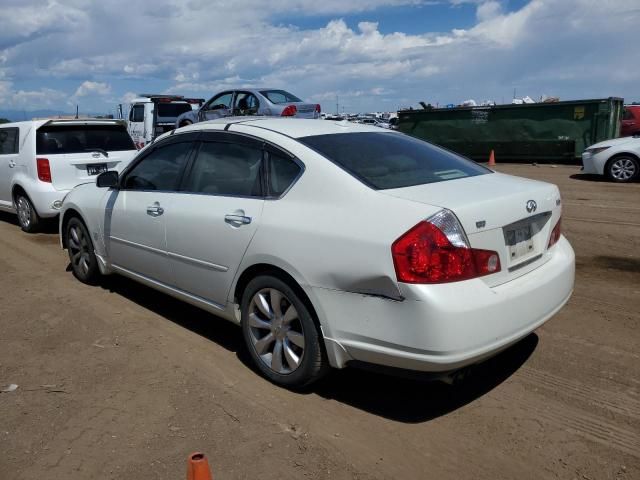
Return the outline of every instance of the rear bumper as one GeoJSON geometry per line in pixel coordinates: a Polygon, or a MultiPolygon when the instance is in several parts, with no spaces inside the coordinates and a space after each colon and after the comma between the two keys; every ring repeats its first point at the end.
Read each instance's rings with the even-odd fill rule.
{"type": "Polygon", "coordinates": [[[38,182],[28,189],[27,193],[39,216],[45,218],[55,217],[59,214],[60,210],[59,208],[54,208],[54,202],[61,202],[70,190],[56,190],[49,184],[38,182]]]}
{"type": "Polygon", "coordinates": [[[563,236],[554,247],[555,252],[551,259],[534,271],[497,287],[489,287],[481,279],[440,285],[402,285],[405,300],[399,301],[326,289],[314,289],[314,294],[321,303],[327,326],[323,324],[332,364],[339,368],[352,360],[405,369],[433,372],[446,372],[479,362],[496,354],[535,330],[556,313],[570,298],[574,284],[575,260],[573,250],[563,236]]]}

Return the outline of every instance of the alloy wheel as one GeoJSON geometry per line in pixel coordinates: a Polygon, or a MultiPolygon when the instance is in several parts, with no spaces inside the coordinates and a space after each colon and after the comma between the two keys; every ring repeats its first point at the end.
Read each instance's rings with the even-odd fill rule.
{"type": "Polygon", "coordinates": [[[69,228],[68,245],[72,265],[75,270],[85,276],[89,274],[91,255],[91,249],[90,244],[84,232],[80,227],[74,225],[69,228]]]}
{"type": "Polygon", "coordinates": [[[18,217],[20,224],[23,228],[28,229],[31,223],[31,206],[28,200],[24,196],[19,196],[17,200],[16,205],[18,217]]]}
{"type": "Polygon", "coordinates": [[[296,309],[292,303],[283,292],[273,288],[266,288],[259,291],[254,295],[249,304],[248,320],[250,337],[253,347],[263,363],[276,373],[285,375],[293,372],[300,366],[304,354],[305,340],[303,328],[296,309]]]}
{"type": "Polygon", "coordinates": [[[614,161],[611,166],[611,174],[614,179],[621,181],[627,181],[631,179],[636,173],[636,165],[631,159],[627,158],[621,158],[614,161]]]}

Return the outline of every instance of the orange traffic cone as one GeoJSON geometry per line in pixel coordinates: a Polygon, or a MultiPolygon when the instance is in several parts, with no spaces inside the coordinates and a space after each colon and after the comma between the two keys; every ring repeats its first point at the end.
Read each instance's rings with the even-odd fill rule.
{"type": "Polygon", "coordinates": [[[194,453],[188,456],[187,480],[213,480],[212,474],[211,474],[207,458],[203,453],[194,453]]]}
{"type": "Polygon", "coordinates": [[[496,165],[495,158],[494,150],[492,149],[490,153],[489,159],[488,166],[494,166],[496,165]]]}

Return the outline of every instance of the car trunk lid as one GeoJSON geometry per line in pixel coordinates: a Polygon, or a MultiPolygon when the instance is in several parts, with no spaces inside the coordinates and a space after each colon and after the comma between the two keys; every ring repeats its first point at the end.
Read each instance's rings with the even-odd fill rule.
{"type": "Polygon", "coordinates": [[[56,190],[68,190],[79,184],[93,181],[98,174],[108,170],[119,170],[126,166],[137,152],[129,135],[126,130],[126,126],[121,122],[102,122],[77,121],[73,122],[50,122],[43,125],[38,129],[36,136],[36,155],[38,159],[47,159],[51,175],[51,183],[56,190]]]}
{"type": "Polygon", "coordinates": [[[497,285],[518,277],[542,265],[549,257],[547,246],[550,235],[561,214],[561,204],[559,191],[555,185],[496,173],[441,182],[380,191],[385,194],[413,201],[449,209],[457,216],[467,235],[472,248],[496,251],[500,255],[501,271],[483,278],[490,285],[497,285]]]}

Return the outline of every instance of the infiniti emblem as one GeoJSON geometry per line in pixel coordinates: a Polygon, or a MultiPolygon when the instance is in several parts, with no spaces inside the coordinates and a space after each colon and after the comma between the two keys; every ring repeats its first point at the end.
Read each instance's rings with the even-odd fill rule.
{"type": "Polygon", "coordinates": [[[528,213],[532,213],[536,211],[537,207],[537,203],[533,200],[528,200],[526,203],[526,209],[528,213]]]}

